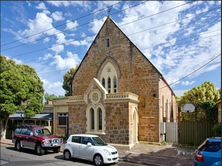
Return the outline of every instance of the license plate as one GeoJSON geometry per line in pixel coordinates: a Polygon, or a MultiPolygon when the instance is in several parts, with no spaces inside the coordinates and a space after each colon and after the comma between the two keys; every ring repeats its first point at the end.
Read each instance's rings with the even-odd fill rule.
{"type": "Polygon", "coordinates": [[[58,146],[58,144],[52,144],[52,146],[58,146]]]}

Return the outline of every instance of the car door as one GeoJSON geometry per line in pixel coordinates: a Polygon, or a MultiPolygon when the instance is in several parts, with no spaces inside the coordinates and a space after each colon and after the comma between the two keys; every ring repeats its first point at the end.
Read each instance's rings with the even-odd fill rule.
{"type": "Polygon", "coordinates": [[[19,136],[20,141],[21,145],[21,147],[27,147],[27,141],[26,136],[27,128],[25,127],[24,129],[23,127],[19,136]]]}
{"type": "Polygon", "coordinates": [[[28,128],[26,134],[26,146],[27,144],[28,148],[33,149],[35,149],[35,139],[33,134],[31,135],[29,134],[33,133],[33,129],[32,128],[28,128]]]}
{"type": "Polygon", "coordinates": [[[79,136],[72,136],[71,142],[68,144],[70,144],[70,148],[72,152],[72,157],[80,158],[79,155],[79,148],[81,140],[81,137],[79,136]]]}
{"type": "Polygon", "coordinates": [[[91,138],[89,137],[82,137],[81,142],[79,149],[79,154],[82,159],[84,159],[91,160],[93,155],[93,150],[94,150],[93,146],[89,146],[86,144],[90,142],[92,144],[91,138]]]}

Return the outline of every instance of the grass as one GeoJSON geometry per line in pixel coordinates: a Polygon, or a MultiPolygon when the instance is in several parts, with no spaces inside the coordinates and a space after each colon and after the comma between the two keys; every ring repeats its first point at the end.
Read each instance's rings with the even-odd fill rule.
{"type": "Polygon", "coordinates": [[[178,147],[185,148],[187,148],[195,150],[197,147],[198,146],[186,144],[181,144],[179,145],[178,146],[178,147]]]}

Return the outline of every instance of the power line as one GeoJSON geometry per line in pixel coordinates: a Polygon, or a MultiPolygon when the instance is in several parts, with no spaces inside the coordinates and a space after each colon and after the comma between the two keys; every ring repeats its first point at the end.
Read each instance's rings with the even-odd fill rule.
{"type": "MultiPolygon", "coordinates": [[[[4,51],[19,47],[25,45],[30,44],[28,43],[32,43],[38,41],[39,41],[48,37],[52,37],[54,35],[57,35],[70,30],[84,26],[94,22],[95,21],[97,20],[94,20],[89,22],[88,22],[77,26],[73,28],[65,29],[67,30],[60,31],[57,33],[52,34],[52,35],[48,35],[48,36],[37,39],[35,41],[31,41],[17,46],[11,47],[7,49],[1,51],[4,51]]],[[[128,10],[129,9],[137,6],[141,4],[147,2],[145,1],[139,3],[138,4],[130,6],[130,7],[119,11],[118,13],[124,11],[124,10],[128,10]]],[[[19,41],[30,37],[31,36],[18,40],[19,41]]],[[[102,17],[98,19],[99,20],[103,19],[103,17],[102,17]]],[[[55,28],[52,28],[49,30],[53,29],[55,28]]],[[[34,36],[36,35],[31,35],[34,36]]],[[[112,13],[111,15],[113,15],[112,13]]]]}
{"type": "MultiPolygon", "coordinates": [[[[61,43],[48,47],[47,47],[40,49],[24,53],[13,56],[11,58],[24,55],[32,53],[37,52],[50,48],[63,44],[66,44],[74,41],[66,41],[68,42],[61,43]]],[[[178,20],[169,22],[164,24],[162,24],[158,26],[147,29],[145,30],[149,30],[154,29],[159,27],[164,26],[168,24],[171,24],[175,22],[180,21],[187,18],[192,17],[194,16],[192,15],[193,16],[185,17],[183,18],[178,20]]],[[[217,9],[219,8],[213,8],[213,9],[203,12],[200,14],[206,13],[213,10],[217,9]]],[[[86,37],[94,36],[95,34],[91,35],[86,37]]],[[[82,39],[80,38],[78,39],[74,39],[77,40],[82,39]]],[[[134,22],[136,21],[135,19],[134,22]]],[[[126,25],[125,23],[124,25],[126,25]]]]}
{"type": "Polygon", "coordinates": [[[5,44],[1,45],[1,47],[4,46],[14,43],[18,41],[20,41],[26,39],[30,37],[35,36],[44,32],[47,32],[48,31],[56,28],[67,24],[73,22],[71,21],[75,21],[83,18],[97,13],[103,11],[101,10],[109,9],[109,8],[114,6],[124,1],[120,1],[120,2],[114,4],[106,7],[102,9],[98,10],[83,16],[72,20],[67,23],[67,22],[60,24],[52,28],[39,32],[28,36],[24,38],[13,41],[5,44]]]}
{"type": "MultiPolygon", "coordinates": [[[[185,76],[172,83],[168,84],[171,85],[172,85],[188,77],[196,72],[210,63],[216,59],[220,56],[221,56],[221,53],[215,57],[203,65],[192,72],[185,76]]],[[[167,87],[166,85],[165,87],[159,88],[159,90],[164,88],[167,87]]]]}
{"type": "MultiPolygon", "coordinates": [[[[50,70],[50,71],[43,72],[41,73],[41,72],[39,74],[44,74],[44,73],[48,73],[55,70],[50,70]]],[[[57,70],[62,70],[66,68],[66,66],[63,66],[57,70]]],[[[207,36],[208,37],[202,38],[202,39],[205,39],[210,37],[212,37],[217,35],[207,36]]],[[[143,50],[145,50],[144,48],[143,50]]],[[[171,47],[172,45],[170,46],[171,47]]],[[[200,42],[198,41],[198,42],[200,42]]],[[[217,34],[218,35],[218,34],[217,34]]],[[[184,44],[184,43],[183,43],[184,44]]],[[[147,48],[146,48],[147,49],[147,48]]]]}
{"type": "MultiPolygon", "coordinates": [[[[12,49],[26,45],[30,43],[32,43],[38,41],[39,41],[48,37],[52,37],[53,35],[57,35],[63,32],[65,32],[72,29],[87,25],[95,21],[95,20],[88,22],[80,25],[73,28],[67,29],[63,31],[61,31],[57,33],[55,33],[46,37],[41,38],[37,39],[34,41],[29,42],[16,46],[12,47],[2,50],[3,51],[9,50],[12,49]]],[[[192,2],[188,2],[186,3],[185,3],[181,5],[176,6],[160,12],[158,12],[154,14],[144,17],[138,19],[131,22],[125,23],[127,24],[119,25],[119,27],[124,26],[128,24],[133,23],[137,21],[141,21],[140,20],[148,18],[153,16],[156,15],[172,10],[188,4],[192,2]]],[[[114,13],[110,14],[112,15],[115,15],[116,14],[132,8],[137,6],[141,4],[146,2],[147,1],[140,3],[139,3],[135,5],[130,6],[129,8],[123,9],[114,13]]],[[[29,37],[24,38],[16,41],[19,41],[24,39],[29,38],[29,37]]],[[[103,19],[103,17],[102,17],[97,20],[103,19]]],[[[51,27],[50,31],[52,29],[51,27]]],[[[33,35],[29,36],[33,36],[35,35],[33,35]]],[[[44,32],[43,30],[42,32],[44,32]]],[[[38,32],[37,34],[39,34],[38,32]]]]}

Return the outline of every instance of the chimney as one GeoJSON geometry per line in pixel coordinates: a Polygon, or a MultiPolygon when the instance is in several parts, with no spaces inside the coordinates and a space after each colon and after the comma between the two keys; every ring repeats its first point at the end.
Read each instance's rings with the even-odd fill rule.
{"type": "Polygon", "coordinates": [[[48,106],[49,105],[52,105],[52,101],[47,101],[48,106]]]}

